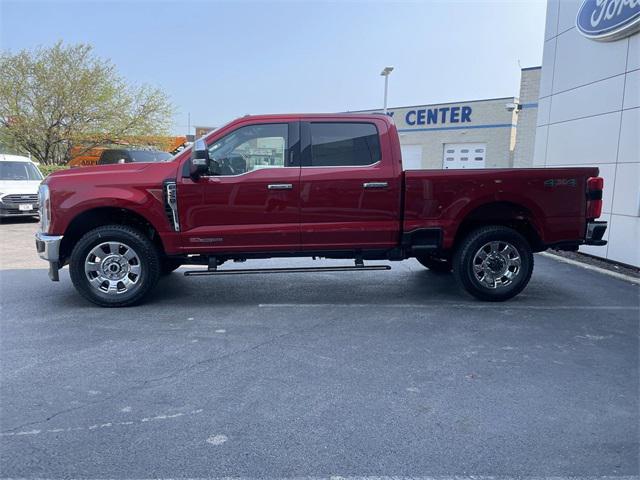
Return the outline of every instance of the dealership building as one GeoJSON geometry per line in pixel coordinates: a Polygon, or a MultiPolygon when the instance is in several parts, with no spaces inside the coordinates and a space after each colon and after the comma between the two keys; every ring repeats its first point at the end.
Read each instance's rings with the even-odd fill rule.
{"type": "MultiPolygon", "coordinates": [[[[403,163],[406,169],[443,169],[503,168],[531,165],[533,154],[540,67],[522,69],[520,97],[508,97],[389,108],[387,114],[393,117],[399,133],[402,151],[403,163]]],[[[382,113],[381,109],[364,111],[368,113],[382,113]]]]}
{"type": "Polygon", "coordinates": [[[597,166],[605,180],[603,214],[603,219],[609,222],[606,238],[609,244],[605,247],[580,247],[584,252],[633,266],[640,266],[640,0],[622,2],[594,0],[549,0],[547,5],[546,26],[533,164],[537,167],[577,166],[597,166]]]}

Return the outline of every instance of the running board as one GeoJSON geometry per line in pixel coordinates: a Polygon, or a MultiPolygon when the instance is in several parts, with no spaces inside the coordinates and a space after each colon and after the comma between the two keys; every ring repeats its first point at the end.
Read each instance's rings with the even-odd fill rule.
{"type": "Polygon", "coordinates": [[[192,270],[184,272],[184,276],[230,275],[251,274],[291,273],[329,272],[338,272],[384,270],[389,270],[392,268],[387,265],[375,265],[373,266],[346,266],[324,267],[307,267],[285,268],[244,269],[214,270],[192,270]]]}

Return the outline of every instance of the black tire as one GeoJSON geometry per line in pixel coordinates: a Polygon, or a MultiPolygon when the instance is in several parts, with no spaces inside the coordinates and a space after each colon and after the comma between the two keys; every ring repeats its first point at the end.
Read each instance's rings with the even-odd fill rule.
{"type": "Polygon", "coordinates": [[[415,258],[418,262],[431,271],[435,273],[444,274],[450,273],[452,270],[452,263],[450,259],[434,257],[430,256],[420,256],[415,258]]]}
{"type": "Polygon", "coordinates": [[[128,226],[118,225],[108,225],[94,229],[83,235],[73,248],[69,265],[71,279],[75,287],[82,296],[93,303],[103,307],[120,307],[131,306],[140,302],[153,288],[157,283],[160,273],[160,261],[156,246],[141,232],[128,226]],[[89,255],[100,245],[106,242],[120,242],[128,247],[136,253],[135,265],[139,265],[139,275],[135,275],[136,282],[130,289],[122,292],[107,293],[93,286],[85,270],[85,262],[89,259],[89,255]]]}
{"type": "MultiPolygon", "coordinates": [[[[480,228],[469,233],[460,244],[454,255],[453,264],[454,273],[459,284],[469,293],[480,300],[489,301],[505,301],[519,294],[527,285],[532,275],[534,262],[531,247],[526,239],[519,233],[511,228],[500,226],[489,226],[480,228]],[[519,266],[506,267],[514,270],[509,273],[503,268],[509,264],[505,262],[505,255],[498,256],[496,269],[499,273],[493,272],[484,279],[489,283],[493,280],[494,289],[488,286],[477,276],[483,276],[484,272],[474,273],[474,262],[482,262],[477,264],[480,270],[485,263],[477,254],[481,255],[480,250],[491,242],[499,242],[498,250],[507,243],[516,251],[520,261],[519,266]],[[504,284],[499,286],[496,279],[499,277],[504,284]],[[505,275],[501,277],[500,272],[504,270],[505,275]],[[512,278],[507,277],[512,274],[512,278]]],[[[488,246],[489,255],[494,252],[488,246]]]]}
{"type": "Polygon", "coordinates": [[[182,263],[174,259],[166,258],[161,261],[161,275],[168,275],[170,274],[181,266],[182,266],[182,263]]]}

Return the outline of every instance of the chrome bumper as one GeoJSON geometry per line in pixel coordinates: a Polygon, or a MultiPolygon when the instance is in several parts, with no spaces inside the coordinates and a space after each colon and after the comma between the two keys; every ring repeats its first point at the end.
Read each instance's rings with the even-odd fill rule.
{"type": "Polygon", "coordinates": [[[591,221],[593,222],[588,222],[586,231],[585,240],[584,244],[589,245],[602,246],[607,244],[607,240],[602,240],[607,227],[607,221],[591,221]]]}
{"type": "Polygon", "coordinates": [[[59,256],[60,246],[63,236],[59,235],[49,235],[37,232],[35,236],[36,248],[38,253],[41,258],[49,262],[49,276],[52,281],[58,281],[59,277],[58,272],[60,268],[60,260],[59,256]]]}

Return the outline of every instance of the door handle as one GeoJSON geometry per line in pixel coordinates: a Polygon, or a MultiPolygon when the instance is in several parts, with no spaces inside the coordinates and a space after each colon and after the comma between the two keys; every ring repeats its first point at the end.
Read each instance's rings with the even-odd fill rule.
{"type": "Polygon", "coordinates": [[[267,187],[270,190],[290,190],[294,187],[293,186],[292,184],[268,184],[267,187]]]}
{"type": "Polygon", "coordinates": [[[363,183],[363,188],[368,189],[388,188],[388,182],[365,182],[367,183],[363,183]]]}

